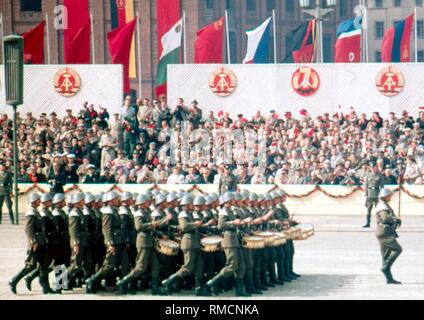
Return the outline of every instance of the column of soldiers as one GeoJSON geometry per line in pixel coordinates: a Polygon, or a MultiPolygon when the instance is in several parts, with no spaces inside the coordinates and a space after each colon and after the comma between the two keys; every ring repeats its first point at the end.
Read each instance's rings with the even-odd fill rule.
{"type": "Polygon", "coordinates": [[[73,290],[85,286],[86,293],[93,293],[116,286],[122,294],[134,293],[150,289],[153,295],[170,295],[184,289],[192,289],[197,296],[218,295],[235,287],[235,296],[245,297],[262,293],[270,288],[295,280],[300,276],[293,271],[294,245],[290,239],[281,245],[254,249],[243,246],[243,238],[259,231],[279,231],[296,224],[290,217],[284,202],[287,196],[281,189],[262,195],[246,191],[238,192],[226,192],[220,196],[214,194],[195,196],[182,190],[175,192],[149,190],[143,194],[119,193],[112,191],[102,194],[76,193],[65,198],[63,194],[55,194],[53,198],[48,194],[29,194],[29,208],[25,216],[25,231],[28,241],[28,249],[24,267],[9,283],[12,292],[16,294],[18,282],[25,277],[25,285],[30,291],[32,281],[38,277],[44,294],[55,294],[65,290],[73,290]],[[48,275],[58,268],[66,269],[68,282],[51,289],[48,275]],[[202,239],[211,236],[220,238],[220,250],[209,252],[202,251],[202,239]],[[170,241],[179,245],[176,254],[166,255],[156,247],[160,241],[170,241]]]}

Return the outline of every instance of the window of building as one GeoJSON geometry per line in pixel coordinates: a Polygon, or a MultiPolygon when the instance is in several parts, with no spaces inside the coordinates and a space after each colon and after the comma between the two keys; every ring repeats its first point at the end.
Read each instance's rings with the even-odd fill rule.
{"type": "Polygon", "coordinates": [[[376,21],[375,24],[375,38],[378,39],[382,39],[384,35],[384,22],[382,21],[376,21]]]}
{"type": "Polygon", "coordinates": [[[338,1],[339,7],[339,15],[342,17],[346,17],[348,13],[347,2],[345,1],[338,1]]]}
{"type": "Polygon", "coordinates": [[[285,8],[286,12],[290,12],[290,13],[295,11],[295,1],[285,1],[285,8]]]}
{"type": "Polygon", "coordinates": [[[375,0],[375,8],[382,8],[383,6],[383,1],[381,0],[375,0]]]}
{"type": "Polygon", "coordinates": [[[394,0],[394,7],[401,7],[401,0],[394,0]]]}
{"type": "Polygon", "coordinates": [[[234,0],[226,0],[226,9],[234,9],[234,0]]]}
{"type": "Polygon", "coordinates": [[[417,37],[422,39],[423,37],[424,39],[424,21],[422,20],[417,20],[417,37]]]}
{"type": "Polygon", "coordinates": [[[206,3],[206,8],[209,9],[213,9],[214,7],[214,0],[207,0],[206,3]]]}
{"type": "Polygon", "coordinates": [[[324,34],[323,41],[323,62],[326,63],[332,62],[332,38],[330,34],[324,34]]]}
{"type": "Polygon", "coordinates": [[[376,51],[375,54],[375,62],[381,62],[382,58],[381,53],[381,51],[376,51]]]}
{"type": "Polygon", "coordinates": [[[420,6],[419,7],[423,6],[423,0],[416,0],[415,2],[416,6],[420,6]]]}
{"type": "Polygon", "coordinates": [[[420,50],[419,49],[418,54],[417,59],[418,57],[418,62],[424,62],[424,51],[420,50]]]}
{"type": "Polygon", "coordinates": [[[22,0],[20,1],[21,7],[21,11],[27,12],[25,11],[41,12],[42,9],[41,4],[41,0],[22,0]]]}
{"type": "Polygon", "coordinates": [[[256,9],[256,0],[247,0],[247,10],[250,11],[255,11],[256,9]]]}
{"type": "Polygon", "coordinates": [[[267,11],[268,13],[272,12],[272,10],[276,9],[276,0],[267,0],[267,11]]]}

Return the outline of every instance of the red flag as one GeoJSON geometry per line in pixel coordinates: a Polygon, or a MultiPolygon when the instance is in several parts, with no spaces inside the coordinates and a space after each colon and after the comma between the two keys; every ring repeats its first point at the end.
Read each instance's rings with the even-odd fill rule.
{"type": "Polygon", "coordinates": [[[23,34],[24,42],[24,63],[29,64],[44,64],[44,37],[45,21],[42,21],[41,23],[31,30],[23,34]]]}
{"type": "Polygon", "coordinates": [[[136,19],[133,20],[122,26],[108,33],[107,37],[108,39],[109,50],[112,58],[112,63],[117,64],[123,64],[123,69],[124,93],[130,92],[129,69],[129,64],[131,44],[136,22],[136,19]]]}
{"type": "Polygon", "coordinates": [[[90,48],[90,42],[91,22],[88,18],[85,24],[79,31],[75,36],[68,49],[69,51],[67,63],[72,64],[90,64],[90,50],[80,50],[80,48],[90,48]]]}
{"type": "Polygon", "coordinates": [[[410,62],[410,40],[414,18],[414,13],[402,21],[394,24],[394,26],[387,30],[383,38],[381,51],[382,55],[382,62],[410,62]]]}
{"type": "Polygon", "coordinates": [[[64,56],[65,64],[72,63],[79,63],[86,64],[90,63],[90,33],[86,31],[87,20],[89,20],[89,7],[88,0],[64,0],[64,5],[67,9],[67,27],[64,31],[64,56]]]}
{"type": "Polygon", "coordinates": [[[195,42],[195,63],[223,63],[223,54],[224,32],[224,16],[222,18],[206,26],[197,32],[197,38],[195,42]]]}

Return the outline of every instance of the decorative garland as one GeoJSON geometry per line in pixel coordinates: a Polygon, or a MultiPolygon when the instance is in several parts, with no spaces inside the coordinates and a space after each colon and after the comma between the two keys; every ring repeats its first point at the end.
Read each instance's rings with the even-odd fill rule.
{"type": "MultiPolygon", "coordinates": [[[[355,192],[360,191],[364,191],[363,187],[357,186],[352,189],[352,190],[345,194],[339,195],[332,194],[327,191],[320,185],[316,185],[312,190],[303,194],[286,194],[290,198],[299,199],[307,197],[314,193],[319,191],[328,197],[335,199],[344,199],[352,196],[355,192]]],[[[18,196],[25,195],[35,189],[37,193],[38,192],[44,193],[49,192],[42,188],[36,183],[35,183],[23,191],[18,191],[18,196]]],[[[402,185],[401,190],[405,193],[410,197],[417,200],[424,200],[424,196],[420,196],[413,193],[407,189],[402,185]]],[[[65,194],[76,190],[82,193],[82,190],[79,185],[75,184],[64,190],[65,194]]],[[[207,193],[199,187],[199,185],[194,184],[187,192],[199,191],[203,196],[207,193]]],[[[116,190],[120,193],[125,192],[115,183],[108,191],[116,190]]],[[[162,190],[157,184],[153,184],[148,190],[162,190]]],[[[279,189],[279,185],[274,185],[268,192],[268,193],[273,191],[279,189]]],[[[399,187],[396,187],[391,191],[395,193],[400,191],[399,187]]],[[[236,190],[240,191],[239,186],[236,190]]]]}

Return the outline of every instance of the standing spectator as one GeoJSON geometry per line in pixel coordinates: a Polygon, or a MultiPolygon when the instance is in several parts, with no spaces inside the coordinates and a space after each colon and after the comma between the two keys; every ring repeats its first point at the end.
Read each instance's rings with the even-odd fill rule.
{"type": "Polygon", "coordinates": [[[64,193],[64,189],[63,187],[67,184],[67,180],[65,174],[63,170],[60,166],[59,163],[54,163],[52,167],[52,171],[49,174],[47,180],[51,187],[50,192],[55,194],[58,193],[64,193]]]}
{"type": "Polygon", "coordinates": [[[124,144],[124,138],[123,131],[124,127],[123,122],[119,117],[119,113],[114,113],[113,115],[113,119],[110,120],[110,134],[116,139],[117,143],[117,147],[118,149],[122,149],[124,144]]]}
{"type": "Polygon", "coordinates": [[[101,137],[100,142],[100,147],[102,148],[101,157],[101,169],[103,169],[105,165],[108,161],[112,161],[116,158],[115,149],[118,145],[118,142],[116,137],[112,136],[112,135],[109,128],[104,129],[104,133],[101,137]]]}

